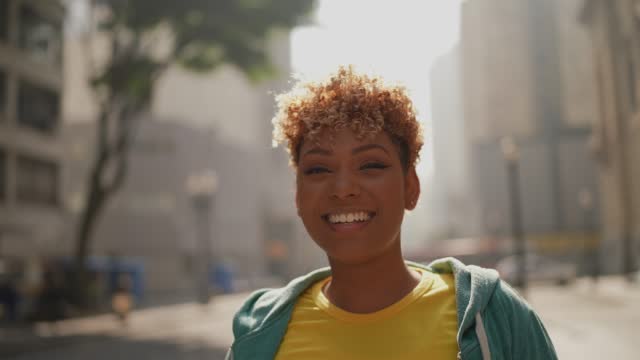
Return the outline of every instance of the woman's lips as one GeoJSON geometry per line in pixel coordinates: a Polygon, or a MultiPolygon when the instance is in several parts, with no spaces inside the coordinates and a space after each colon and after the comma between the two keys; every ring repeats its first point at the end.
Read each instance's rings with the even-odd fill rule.
{"type": "Polygon", "coordinates": [[[358,231],[367,226],[368,224],[371,220],[364,222],[345,223],[333,224],[329,224],[332,229],[337,232],[351,232],[358,231]]]}
{"type": "Polygon", "coordinates": [[[375,217],[377,213],[372,213],[369,219],[364,221],[357,221],[346,223],[331,223],[328,218],[328,216],[322,216],[323,220],[328,224],[331,229],[337,232],[353,232],[358,231],[362,229],[368,225],[375,217]]]}

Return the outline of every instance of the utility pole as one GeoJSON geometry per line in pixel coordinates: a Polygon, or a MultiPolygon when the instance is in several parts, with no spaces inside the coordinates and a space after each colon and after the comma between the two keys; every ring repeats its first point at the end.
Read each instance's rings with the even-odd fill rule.
{"type": "Polygon", "coordinates": [[[527,278],[526,247],[522,222],[522,215],[520,191],[519,166],[520,157],[519,150],[517,145],[512,137],[505,137],[500,140],[501,149],[505,160],[507,172],[508,190],[510,206],[511,220],[511,230],[514,243],[513,244],[517,261],[517,274],[515,286],[520,288],[522,296],[526,298],[527,288],[527,278]]]}
{"type": "Polygon", "coordinates": [[[198,300],[203,304],[208,304],[210,297],[210,290],[209,277],[212,261],[211,246],[211,215],[218,183],[216,174],[211,170],[207,170],[200,173],[193,174],[187,179],[186,190],[190,197],[196,218],[196,226],[198,235],[199,253],[196,257],[196,277],[198,300]]]}

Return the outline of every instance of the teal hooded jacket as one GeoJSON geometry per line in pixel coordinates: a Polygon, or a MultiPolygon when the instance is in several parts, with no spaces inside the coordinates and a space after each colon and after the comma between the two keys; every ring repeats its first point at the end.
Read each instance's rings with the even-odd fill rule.
{"type": "MultiPolygon", "coordinates": [[[[459,350],[458,359],[469,360],[507,359],[528,360],[557,359],[553,345],[540,319],[527,303],[519,297],[513,289],[504,282],[500,280],[496,271],[471,265],[468,266],[453,258],[445,258],[431,263],[427,266],[411,262],[406,264],[437,273],[454,273],[458,320],[457,342],[459,350]]],[[[312,284],[330,275],[330,268],[323,268],[293,280],[283,288],[258,290],[251,294],[234,317],[233,324],[234,341],[226,356],[226,360],[273,359],[286,332],[288,324],[298,297],[312,284]]]]}

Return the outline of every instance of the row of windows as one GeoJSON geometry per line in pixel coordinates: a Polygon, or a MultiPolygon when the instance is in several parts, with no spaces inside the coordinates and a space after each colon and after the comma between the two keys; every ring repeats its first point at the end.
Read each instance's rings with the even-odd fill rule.
{"type": "MultiPolygon", "coordinates": [[[[54,162],[19,154],[15,160],[15,169],[9,169],[6,152],[0,149],[0,201],[6,201],[8,191],[15,190],[15,200],[27,204],[58,205],[59,165],[54,162]],[[10,170],[14,170],[16,188],[8,190],[9,184],[7,178],[10,170]]],[[[62,62],[62,21],[45,16],[27,3],[23,3],[17,10],[17,43],[13,44],[19,48],[33,61],[59,66],[62,62]]],[[[17,82],[16,116],[17,124],[48,133],[56,127],[60,110],[60,96],[57,92],[21,79],[17,82]]],[[[9,38],[10,28],[10,0],[0,0],[0,42],[8,43],[13,41],[9,38]]],[[[9,77],[6,69],[0,69],[0,121],[6,121],[8,98],[9,77]]]]}
{"type": "MultiPolygon", "coordinates": [[[[61,64],[62,24],[43,16],[25,2],[18,10],[18,47],[24,51],[28,57],[36,61],[53,64],[61,64]]],[[[16,123],[46,133],[56,129],[60,112],[60,97],[58,92],[35,84],[20,78],[17,85],[16,123]]],[[[9,78],[7,70],[0,68],[0,121],[6,121],[7,116],[9,78]]],[[[10,0],[0,0],[0,42],[8,42],[10,0]]]]}
{"type": "MultiPolygon", "coordinates": [[[[54,162],[39,159],[29,156],[19,155],[16,160],[16,200],[21,203],[43,205],[52,205],[54,206],[58,204],[59,173],[59,166],[54,162]]],[[[8,165],[6,158],[6,153],[0,150],[0,200],[6,200],[7,194],[7,187],[8,165]]]]}
{"type": "Polygon", "coordinates": [[[8,37],[9,17],[9,0],[0,0],[0,41],[6,42],[8,37]]]}
{"type": "MultiPolygon", "coordinates": [[[[38,61],[56,65],[61,64],[62,58],[62,22],[53,20],[44,16],[30,7],[28,4],[23,4],[20,8],[18,14],[18,44],[19,48],[26,52],[30,58],[38,61]]],[[[9,0],[0,0],[0,41],[4,42],[8,42],[9,26],[9,0]]]]}

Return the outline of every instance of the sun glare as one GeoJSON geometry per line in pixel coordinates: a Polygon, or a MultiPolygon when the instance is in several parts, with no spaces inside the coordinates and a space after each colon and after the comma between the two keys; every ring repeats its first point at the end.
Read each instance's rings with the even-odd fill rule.
{"type": "Polygon", "coordinates": [[[451,48],[458,41],[459,27],[459,9],[461,0],[426,0],[420,1],[400,0],[392,2],[386,1],[320,0],[313,24],[294,30],[292,34],[292,64],[294,73],[301,78],[316,79],[334,71],[340,64],[353,64],[357,70],[383,76],[387,81],[400,83],[406,86],[413,100],[425,130],[426,145],[422,155],[421,170],[423,176],[431,174],[430,121],[430,104],[429,74],[431,66],[435,59],[451,48]]]}

